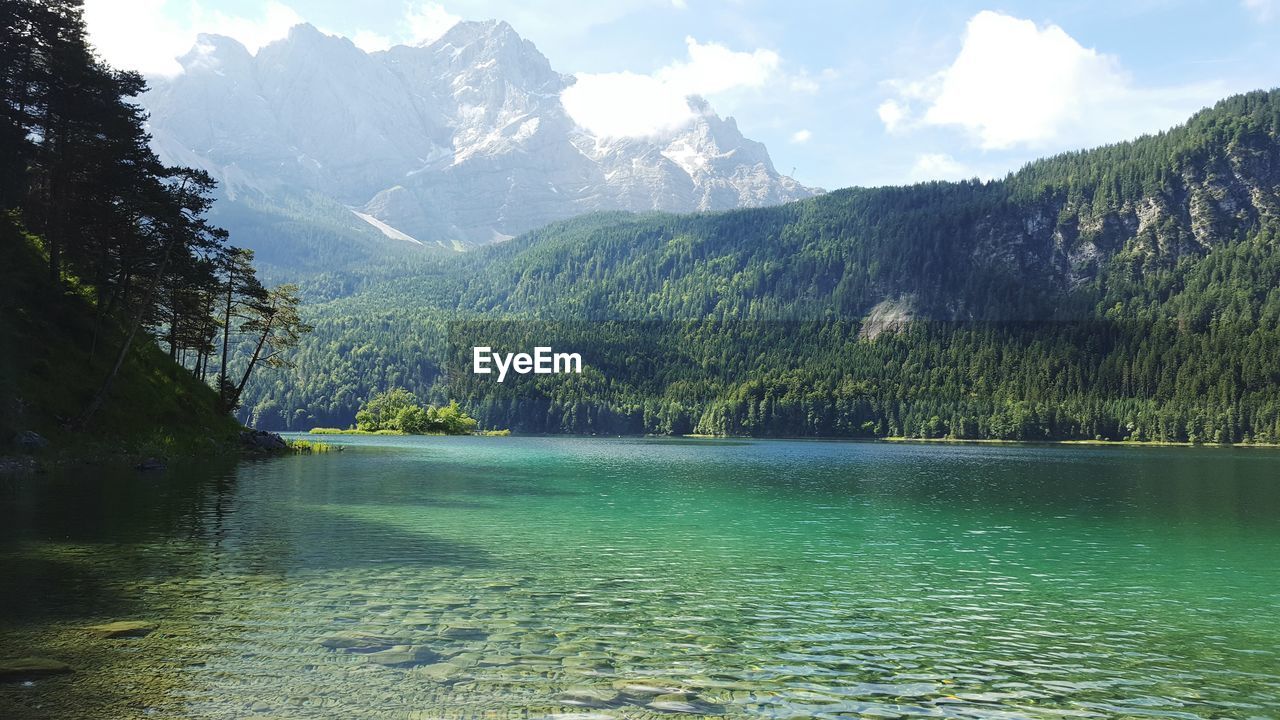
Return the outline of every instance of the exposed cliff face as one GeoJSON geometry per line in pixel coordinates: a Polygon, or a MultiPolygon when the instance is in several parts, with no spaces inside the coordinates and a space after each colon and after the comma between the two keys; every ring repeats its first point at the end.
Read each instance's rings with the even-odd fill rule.
{"type": "Polygon", "coordinates": [[[224,183],[226,197],[233,201],[247,192],[268,202],[285,194],[316,193],[362,214],[400,234],[424,242],[459,248],[502,240],[552,221],[595,210],[698,211],[782,203],[816,193],[775,170],[764,146],[743,137],[732,119],[720,119],[705,101],[691,97],[694,121],[661,137],[622,139],[596,138],[575,125],[561,104],[560,93],[575,80],[555,71],[535,47],[503,22],[466,22],[425,47],[400,46],[369,55],[344,38],[327,36],[306,24],[252,56],[233,39],[205,35],[182,61],[185,72],[172,80],[158,80],[141,101],[150,111],[155,145],[163,160],[206,168],[224,183]]]}
{"type": "MultiPolygon", "coordinates": [[[[1256,111],[1230,123],[1223,107],[1194,116],[1186,125],[1158,137],[1043,160],[1001,181],[974,186],[950,199],[948,232],[939,255],[947,257],[945,270],[931,283],[907,273],[879,279],[862,312],[873,334],[894,330],[902,322],[885,322],[887,310],[899,308],[904,292],[919,296],[910,313],[911,318],[951,321],[980,320],[1083,319],[1095,310],[1088,302],[1069,307],[1058,304],[1068,297],[1083,299],[1111,272],[1138,282],[1149,273],[1170,271],[1185,261],[1193,261],[1280,218],[1280,138],[1265,112],[1256,111]],[[974,300],[995,284],[1009,287],[1006,302],[991,304],[974,300]],[[956,276],[983,278],[978,285],[950,281],[956,276]]],[[[1225,102],[1245,112],[1255,103],[1265,108],[1275,104],[1274,93],[1255,93],[1225,102]]]]}
{"type": "Polygon", "coordinates": [[[1203,158],[1187,158],[1175,172],[1170,173],[1163,187],[1142,193],[1139,197],[1113,200],[1104,204],[1063,193],[1017,209],[1024,214],[1022,226],[1016,229],[998,219],[1008,213],[1007,208],[989,215],[987,226],[979,225],[975,254],[989,262],[1024,268],[1038,258],[1049,265],[1064,288],[1074,288],[1095,279],[1102,262],[1117,255],[1143,266],[1171,266],[1184,256],[1197,256],[1280,215],[1280,151],[1274,140],[1268,142],[1230,144],[1221,155],[1203,158]]]}

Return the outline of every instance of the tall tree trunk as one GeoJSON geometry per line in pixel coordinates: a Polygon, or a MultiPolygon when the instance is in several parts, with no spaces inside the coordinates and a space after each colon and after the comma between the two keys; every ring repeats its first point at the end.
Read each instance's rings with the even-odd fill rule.
{"type": "Polygon", "coordinates": [[[104,401],[129,352],[137,332],[140,327],[144,309],[140,309],[137,316],[131,325],[130,330],[116,357],[113,367],[101,387],[83,413],[74,423],[74,427],[84,427],[100,408],[104,401]]]}
{"type": "Polygon", "coordinates": [[[218,389],[220,401],[226,407],[225,389],[228,383],[228,375],[227,371],[228,357],[229,331],[233,296],[235,267],[233,258],[228,254],[227,279],[227,288],[224,317],[221,356],[221,363],[219,372],[218,389]]]}
{"type": "Polygon", "coordinates": [[[171,313],[170,317],[169,336],[169,353],[171,361],[176,361],[178,354],[177,350],[179,325],[180,325],[178,305],[178,291],[176,282],[170,293],[171,313]]]}
{"type": "Polygon", "coordinates": [[[103,384],[83,413],[73,423],[74,427],[84,427],[100,408],[104,401],[128,354],[145,315],[147,307],[165,271],[175,240],[171,240],[165,245],[165,250],[152,282],[148,284],[147,290],[144,294],[125,340],[118,353],[114,364],[103,384]]]}
{"type": "Polygon", "coordinates": [[[229,409],[233,409],[239,404],[239,400],[250,376],[259,358],[261,350],[272,329],[274,321],[274,314],[268,320],[257,343],[253,354],[240,381],[235,389],[232,401],[229,405],[229,409]]]}

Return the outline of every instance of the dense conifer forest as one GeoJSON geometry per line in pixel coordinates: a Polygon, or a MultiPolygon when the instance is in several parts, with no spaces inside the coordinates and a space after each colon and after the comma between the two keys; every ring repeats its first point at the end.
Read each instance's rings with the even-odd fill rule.
{"type": "Polygon", "coordinates": [[[786,206],[691,216],[604,214],[554,224],[505,244],[453,258],[431,257],[390,270],[368,269],[363,277],[321,275],[307,281],[325,301],[310,310],[317,333],[303,342],[296,371],[251,385],[245,418],[276,428],[350,424],[363,399],[381,388],[404,387],[433,402],[456,398],[484,425],[528,432],[681,433],[775,436],[861,436],[1239,442],[1280,441],[1280,261],[1277,257],[1280,175],[1280,91],[1233,96],[1161,135],[1038,161],[1001,180],[842,190],[786,206]],[[536,378],[502,385],[468,374],[461,353],[472,340],[514,351],[542,344],[583,352],[588,371],[582,376],[536,378]]]}

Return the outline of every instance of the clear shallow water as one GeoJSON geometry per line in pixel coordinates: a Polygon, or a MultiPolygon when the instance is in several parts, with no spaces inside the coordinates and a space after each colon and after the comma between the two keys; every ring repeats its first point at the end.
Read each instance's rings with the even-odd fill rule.
{"type": "Polygon", "coordinates": [[[1262,450],[1030,447],[521,438],[344,438],[348,452],[225,466],[175,467],[165,474],[106,473],[99,468],[0,484],[6,524],[0,530],[0,656],[42,655],[69,661],[79,672],[29,685],[0,684],[1,717],[379,718],[705,715],[783,717],[1280,717],[1280,453],[1262,450]],[[161,629],[140,640],[92,640],[79,628],[119,618],[156,621],[161,629]]]}

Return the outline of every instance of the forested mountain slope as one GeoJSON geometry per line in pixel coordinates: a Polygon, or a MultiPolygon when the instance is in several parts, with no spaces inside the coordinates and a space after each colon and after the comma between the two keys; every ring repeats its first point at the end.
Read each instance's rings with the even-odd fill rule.
{"type": "MultiPolygon", "coordinates": [[[[314,309],[317,327],[296,377],[254,389],[253,413],[266,422],[302,427],[314,421],[343,422],[371,389],[399,383],[422,394],[464,393],[483,422],[536,431],[681,432],[811,435],[910,434],[1024,438],[1067,437],[1237,441],[1280,437],[1280,341],[1280,263],[1275,254],[1280,210],[1280,91],[1233,97],[1158,136],[1038,161],[1000,181],[844,190],[783,206],[700,215],[596,215],[554,224],[500,246],[433,264],[411,277],[392,279],[314,309]],[[541,330],[597,345],[594,370],[579,378],[540,378],[512,391],[454,373],[452,389],[443,380],[449,322],[462,318],[694,321],[541,330]],[[648,358],[640,365],[611,362],[631,355],[648,358]]],[[[485,332],[531,341],[539,339],[513,325],[485,332]]]]}

